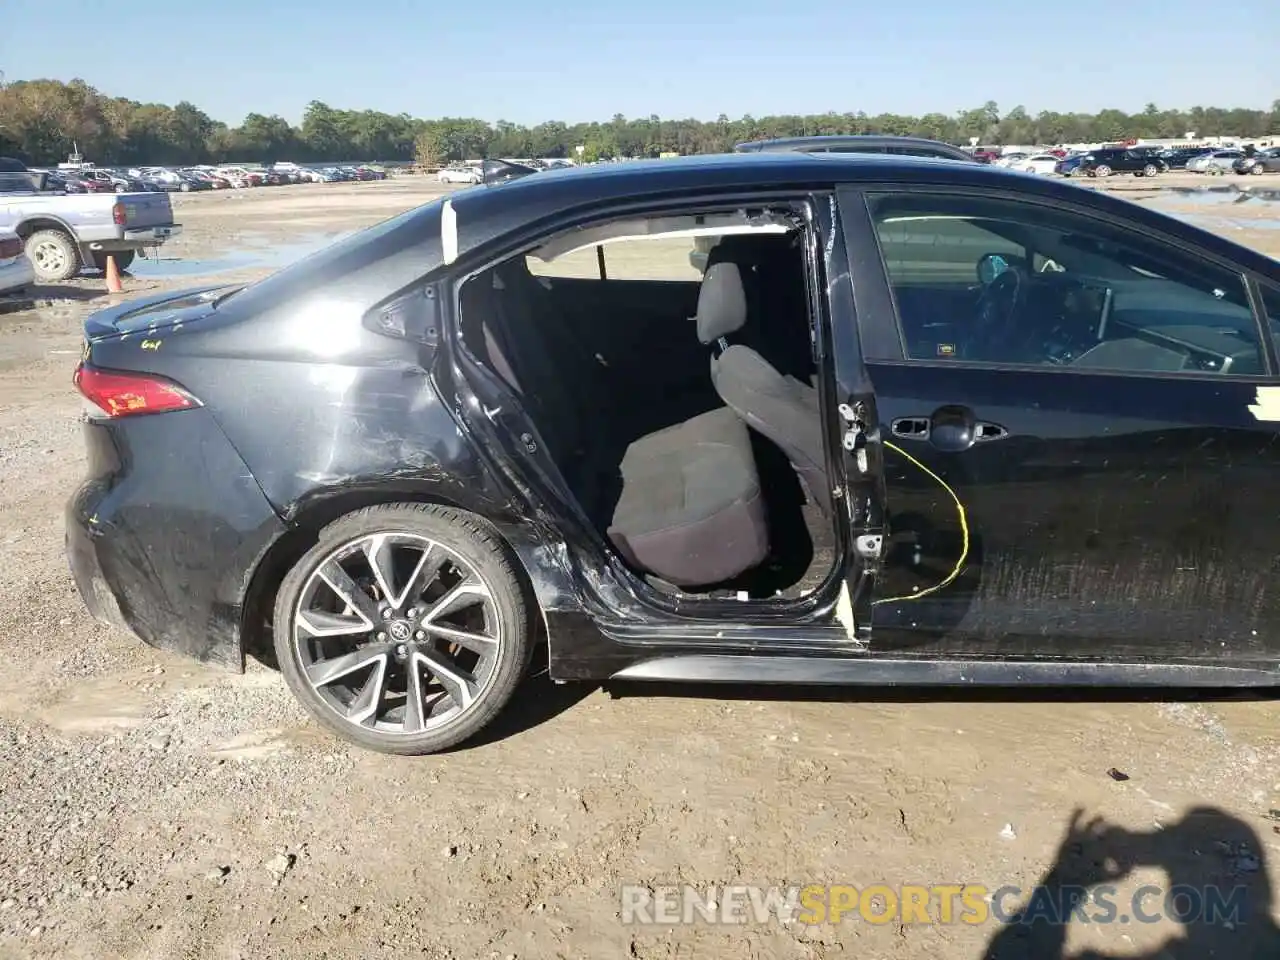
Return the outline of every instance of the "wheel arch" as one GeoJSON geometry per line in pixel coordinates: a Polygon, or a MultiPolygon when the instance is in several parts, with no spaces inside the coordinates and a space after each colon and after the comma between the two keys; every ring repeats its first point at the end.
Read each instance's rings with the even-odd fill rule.
{"type": "Polygon", "coordinates": [[[48,215],[40,215],[22,221],[14,227],[15,232],[24,241],[37,232],[43,230],[55,230],[68,234],[74,243],[79,243],[76,233],[64,220],[48,215]]]}
{"type": "Polygon", "coordinates": [[[515,561],[514,566],[529,606],[537,611],[529,620],[538,633],[532,643],[550,646],[550,632],[546,611],[549,606],[562,606],[568,581],[563,569],[553,569],[553,557],[564,555],[564,544],[548,544],[534,534],[527,523],[497,523],[434,490],[412,490],[370,487],[343,490],[320,496],[299,506],[285,531],[272,542],[257,561],[251,573],[241,609],[240,626],[242,663],[246,655],[275,667],[271,633],[271,619],[279,587],[290,569],[314,543],[323,528],[343,516],[367,507],[398,503],[431,504],[462,511],[494,532],[515,561]]]}

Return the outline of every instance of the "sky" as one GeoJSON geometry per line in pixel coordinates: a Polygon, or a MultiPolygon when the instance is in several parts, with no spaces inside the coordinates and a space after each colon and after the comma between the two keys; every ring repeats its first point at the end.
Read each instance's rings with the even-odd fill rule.
{"type": "Polygon", "coordinates": [[[1164,108],[1203,105],[1267,108],[1280,94],[1280,0],[1241,0],[1207,5],[1201,0],[1129,0],[1098,5],[1037,0],[791,0],[433,0],[228,0],[190,5],[166,4],[145,16],[99,0],[59,0],[53,17],[47,0],[0,0],[0,67],[5,80],[81,78],[105,93],[147,102],[191,101],[216,119],[237,125],[247,112],[276,113],[295,123],[313,98],[343,109],[372,109],[423,117],[460,116],[519,122],[606,120],[614,115],[713,118],[838,111],[952,114],[993,100],[1002,108],[1096,111],[1109,106],[1135,112],[1151,101],[1164,108]]]}

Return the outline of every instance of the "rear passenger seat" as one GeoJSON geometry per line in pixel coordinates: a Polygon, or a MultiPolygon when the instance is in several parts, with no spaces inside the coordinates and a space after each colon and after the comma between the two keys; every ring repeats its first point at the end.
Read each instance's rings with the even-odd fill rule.
{"type": "Polygon", "coordinates": [[[747,428],[731,409],[722,407],[632,442],[621,461],[622,493],[607,533],[630,562],[678,586],[705,585],[726,581],[765,560],[770,545],[764,503],[747,428]]]}
{"type": "Polygon", "coordinates": [[[701,586],[724,582],[762,562],[770,549],[763,497],[747,428],[728,407],[720,408],[639,438],[620,453],[610,441],[608,412],[589,402],[602,373],[566,344],[560,356],[547,341],[546,325],[537,322],[547,309],[546,292],[518,259],[493,271],[493,291],[478,291],[488,305],[473,303],[470,309],[481,316],[482,336],[492,367],[522,396],[570,485],[591,517],[619,478],[622,486],[606,528],[609,537],[630,564],[677,586],[701,586]]]}

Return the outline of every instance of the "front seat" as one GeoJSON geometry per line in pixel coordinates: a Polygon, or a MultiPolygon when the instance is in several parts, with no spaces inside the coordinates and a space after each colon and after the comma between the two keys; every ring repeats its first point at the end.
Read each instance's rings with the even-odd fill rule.
{"type": "MultiPolygon", "coordinates": [[[[717,344],[720,352],[711,359],[711,374],[715,389],[727,405],[748,425],[777,445],[786,455],[805,486],[812,500],[827,514],[831,511],[830,483],[826,472],[818,394],[815,388],[791,376],[783,376],[756,351],[742,344],[730,344],[727,338],[745,325],[748,312],[746,292],[740,267],[732,261],[722,261],[709,266],[700,290],[696,321],[699,339],[706,345],[717,344]]],[[[763,317],[765,325],[776,318],[763,317]]]]}

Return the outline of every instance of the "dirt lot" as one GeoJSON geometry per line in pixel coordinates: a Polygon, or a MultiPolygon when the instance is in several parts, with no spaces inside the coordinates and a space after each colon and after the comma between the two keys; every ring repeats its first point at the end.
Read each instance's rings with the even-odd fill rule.
{"type": "MultiPolygon", "coordinates": [[[[1189,923],[1071,924],[1065,949],[1151,957],[1160,944],[1189,937],[1166,956],[1252,955],[1245,946],[1276,912],[1266,859],[1280,852],[1280,712],[1271,702],[982,695],[942,699],[861,692],[817,699],[799,690],[557,687],[534,677],[489,741],[447,756],[403,761],[350,749],[320,733],[291,702],[278,675],[253,663],[244,677],[206,670],[94,623],[84,612],[62,558],[62,506],[83,471],[72,375],[84,315],[107,302],[97,278],[46,289],[37,308],[0,315],[0,576],[9,585],[0,596],[0,955],[90,958],[487,957],[979,958],[999,925],[873,923],[848,915],[840,924],[625,925],[620,922],[621,884],[962,883],[1031,887],[1052,864],[1075,808],[1114,827],[1069,856],[1065,876],[1088,882],[1107,870],[1104,854],[1137,869],[1119,882],[1126,893],[1142,882],[1246,885],[1256,916],[1227,930],[1189,923]]],[[[229,278],[257,275],[286,255],[424,201],[429,185],[397,183],[305,186],[176,198],[186,234],[164,251],[183,262],[139,263],[125,295],[186,283],[214,270],[229,278]]],[[[1218,207],[1192,197],[1134,193],[1133,197],[1191,217],[1216,217],[1212,226],[1280,255],[1280,204],[1257,201],[1218,207]]],[[[1057,950],[1022,939],[1000,956],[1057,956],[1057,950]]],[[[1152,185],[1126,178],[1104,185],[1132,192],[1152,185]]],[[[1160,186],[1205,181],[1186,175],[1162,178],[1160,186]]]]}

